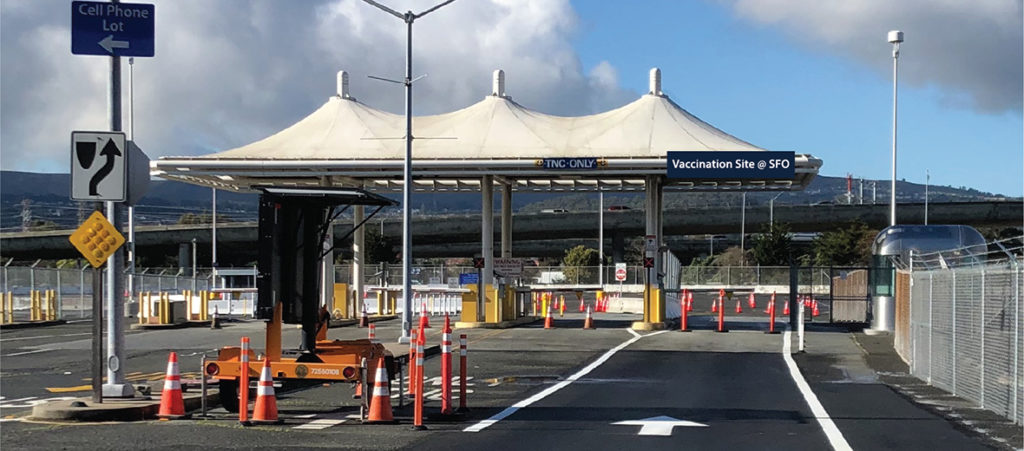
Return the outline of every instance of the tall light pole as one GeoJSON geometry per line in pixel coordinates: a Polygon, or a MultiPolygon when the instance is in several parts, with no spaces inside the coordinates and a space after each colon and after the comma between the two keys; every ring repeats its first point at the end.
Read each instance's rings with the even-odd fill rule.
{"type": "Polygon", "coordinates": [[[773,213],[774,209],[774,201],[779,197],[786,193],[778,193],[778,194],[771,198],[770,201],[770,226],[772,226],[773,228],[774,222],[774,217],[773,213]]]}
{"type": "MultiPolygon", "coordinates": [[[[135,288],[134,279],[136,270],[134,209],[134,205],[128,205],[128,244],[127,249],[128,265],[128,271],[129,275],[127,279],[128,286],[128,290],[131,299],[135,299],[135,288]]],[[[128,136],[129,140],[134,141],[134,57],[128,57],[129,71],[129,127],[128,136]]]]}
{"type": "Polygon", "coordinates": [[[603,228],[603,214],[604,210],[603,195],[603,191],[599,191],[599,232],[598,240],[599,262],[599,284],[603,289],[603,264],[604,260],[603,251],[603,240],[604,233],[603,228]]]}
{"type": "MultiPolygon", "coordinates": [[[[400,13],[373,0],[363,1],[382,10],[404,21],[407,26],[406,73],[404,80],[400,83],[405,85],[405,110],[406,130],[405,139],[406,149],[403,170],[403,241],[402,246],[403,268],[403,307],[401,335],[398,342],[408,343],[410,337],[412,297],[411,281],[410,277],[412,256],[411,251],[411,205],[412,179],[411,175],[412,153],[412,85],[414,81],[412,77],[412,27],[415,20],[455,1],[447,0],[428,9],[418,14],[412,12],[400,13]]],[[[380,79],[388,82],[393,80],[380,79]]]]}
{"type": "Polygon", "coordinates": [[[895,30],[888,32],[888,42],[893,45],[892,55],[893,57],[893,113],[892,136],[892,154],[890,206],[890,226],[896,225],[896,191],[897,157],[897,109],[898,61],[900,45],[904,40],[904,35],[902,31],[895,30]]]}
{"type": "Polygon", "coordinates": [[[745,190],[742,194],[741,213],[741,266],[745,266],[745,218],[746,198],[746,194],[745,190]]]}
{"type": "Polygon", "coordinates": [[[930,173],[928,169],[926,169],[925,197],[924,216],[924,224],[928,226],[928,213],[929,195],[930,173]]]}

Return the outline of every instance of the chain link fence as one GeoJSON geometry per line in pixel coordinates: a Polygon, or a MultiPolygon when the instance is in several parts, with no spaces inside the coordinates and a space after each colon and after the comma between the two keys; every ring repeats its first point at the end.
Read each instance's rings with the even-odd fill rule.
{"type": "MultiPolygon", "coordinates": [[[[4,296],[10,293],[12,300],[13,320],[17,322],[30,320],[31,293],[35,291],[55,290],[57,309],[57,318],[65,320],[92,318],[92,290],[93,268],[69,269],[22,267],[1,267],[0,272],[0,287],[4,296]]],[[[210,286],[209,276],[187,277],[176,269],[176,272],[162,271],[149,271],[134,276],[135,292],[166,292],[178,294],[185,290],[208,290],[210,286]]],[[[125,285],[126,302],[131,302],[128,295],[128,286],[125,285]]],[[[130,276],[126,275],[126,284],[130,276]]]]}
{"type": "Polygon", "coordinates": [[[910,344],[910,368],[913,375],[955,395],[975,402],[981,407],[1013,420],[1018,424],[1024,423],[1024,377],[1022,373],[1024,337],[1021,333],[1021,302],[1024,297],[1024,271],[1011,254],[1009,259],[997,260],[988,259],[987,263],[960,267],[916,264],[931,256],[912,257],[910,268],[910,344]]]}

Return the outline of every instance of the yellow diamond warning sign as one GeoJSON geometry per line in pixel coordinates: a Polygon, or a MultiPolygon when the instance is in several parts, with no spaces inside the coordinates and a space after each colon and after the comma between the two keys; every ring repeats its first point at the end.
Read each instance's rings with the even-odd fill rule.
{"type": "Polygon", "coordinates": [[[100,267],[118,248],[124,244],[125,239],[106,219],[99,211],[95,211],[69,238],[74,247],[96,268],[100,267]]]}

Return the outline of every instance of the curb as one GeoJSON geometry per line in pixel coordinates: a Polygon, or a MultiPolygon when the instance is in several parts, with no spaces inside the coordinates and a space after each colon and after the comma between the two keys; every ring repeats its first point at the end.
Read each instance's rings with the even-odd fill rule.
{"type": "Polygon", "coordinates": [[[19,322],[3,324],[0,324],[0,330],[5,329],[17,329],[41,327],[45,327],[66,324],[66,320],[61,319],[59,320],[47,321],[25,322],[19,322]]]}
{"type": "MultiPolygon", "coordinates": [[[[348,319],[338,320],[330,319],[329,327],[333,328],[338,327],[347,327],[359,324],[359,319],[348,319]]],[[[381,316],[368,316],[368,322],[372,323],[376,322],[393,320],[399,317],[396,315],[385,315],[381,316]]]]}
{"type": "Polygon", "coordinates": [[[530,316],[526,316],[515,320],[507,321],[503,321],[495,323],[481,322],[467,322],[459,321],[455,322],[453,329],[472,329],[476,328],[491,329],[502,329],[514,327],[539,321],[543,318],[540,317],[530,316]]]}
{"type": "Polygon", "coordinates": [[[175,329],[194,327],[210,327],[212,321],[188,321],[180,323],[164,324],[132,324],[129,329],[136,330],[152,330],[175,329]]]}
{"type": "MultiPolygon", "coordinates": [[[[140,421],[154,419],[159,411],[160,402],[159,397],[143,400],[123,400],[107,399],[103,404],[93,404],[91,398],[79,398],[71,401],[53,402],[40,405],[33,407],[32,413],[26,418],[29,420],[83,422],[123,421],[140,421]],[[85,407],[73,407],[71,403],[82,402],[85,407]]],[[[201,407],[202,397],[199,393],[194,395],[185,395],[183,399],[186,412],[196,411],[201,407]]],[[[207,399],[208,405],[216,405],[219,401],[219,396],[215,389],[208,390],[207,399]]]]}

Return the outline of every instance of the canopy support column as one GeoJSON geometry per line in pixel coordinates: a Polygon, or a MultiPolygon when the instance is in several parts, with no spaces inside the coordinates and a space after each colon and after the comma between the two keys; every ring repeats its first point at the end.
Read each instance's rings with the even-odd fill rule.
{"type": "Polygon", "coordinates": [[[501,212],[501,254],[502,258],[512,258],[512,185],[509,183],[504,183],[502,187],[501,212]]]}
{"type": "Polygon", "coordinates": [[[645,180],[645,235],[654,237],[659,249],[652,254],[645,250],[645,258],[654,257],[654,268],[645,268],[643,321],[634,322],[631,327],[635,330],[656,330],[665,328],[665,310],[663,289],[660,282],[662,269],[660,250],[662,239],[662,213],[663,183],[660,176],[647,176],[645,180]]]}
{"type": "Polygon", "coordinates": [[[365,227],[358,227],[364,220],[365,216],[364,206],[360,205],[353,206],[353,226],[358,228],[353,232],[353,253],[351,277],[352,281],[352,291],[354,295],[350,303],[349,312],[345,312],[348,318],[355,318],[359,316],[361,304],[363,300],[364,285],[365,233],[365,227]]]}
{"type": "Polygon", "coordinates": [[[321,252],[322,256],[320,261],[321,281],[320,294],[321,306],[327,306],[329,311],[334,304],[334,288],[335,277],[333,253],[334,241],[334,228],[332,222],[327,223],[321,252]]]}
{"type": "MultiPolygon", "coordinates": [[[[481,181],[482,209],[481,217],[482,223],[482,247],[481,251],[484,262],[484,267],[482,275],[479,281],[479,289],[484,291],[484,299],[486,299],[486,291],[488,287],[493,285],[494,251],[494,226],[493,203],[493,175],[484,175],[481,181]]],[[[486,303],[479,310],[477,315],[482,316],[486,303]]]]}

